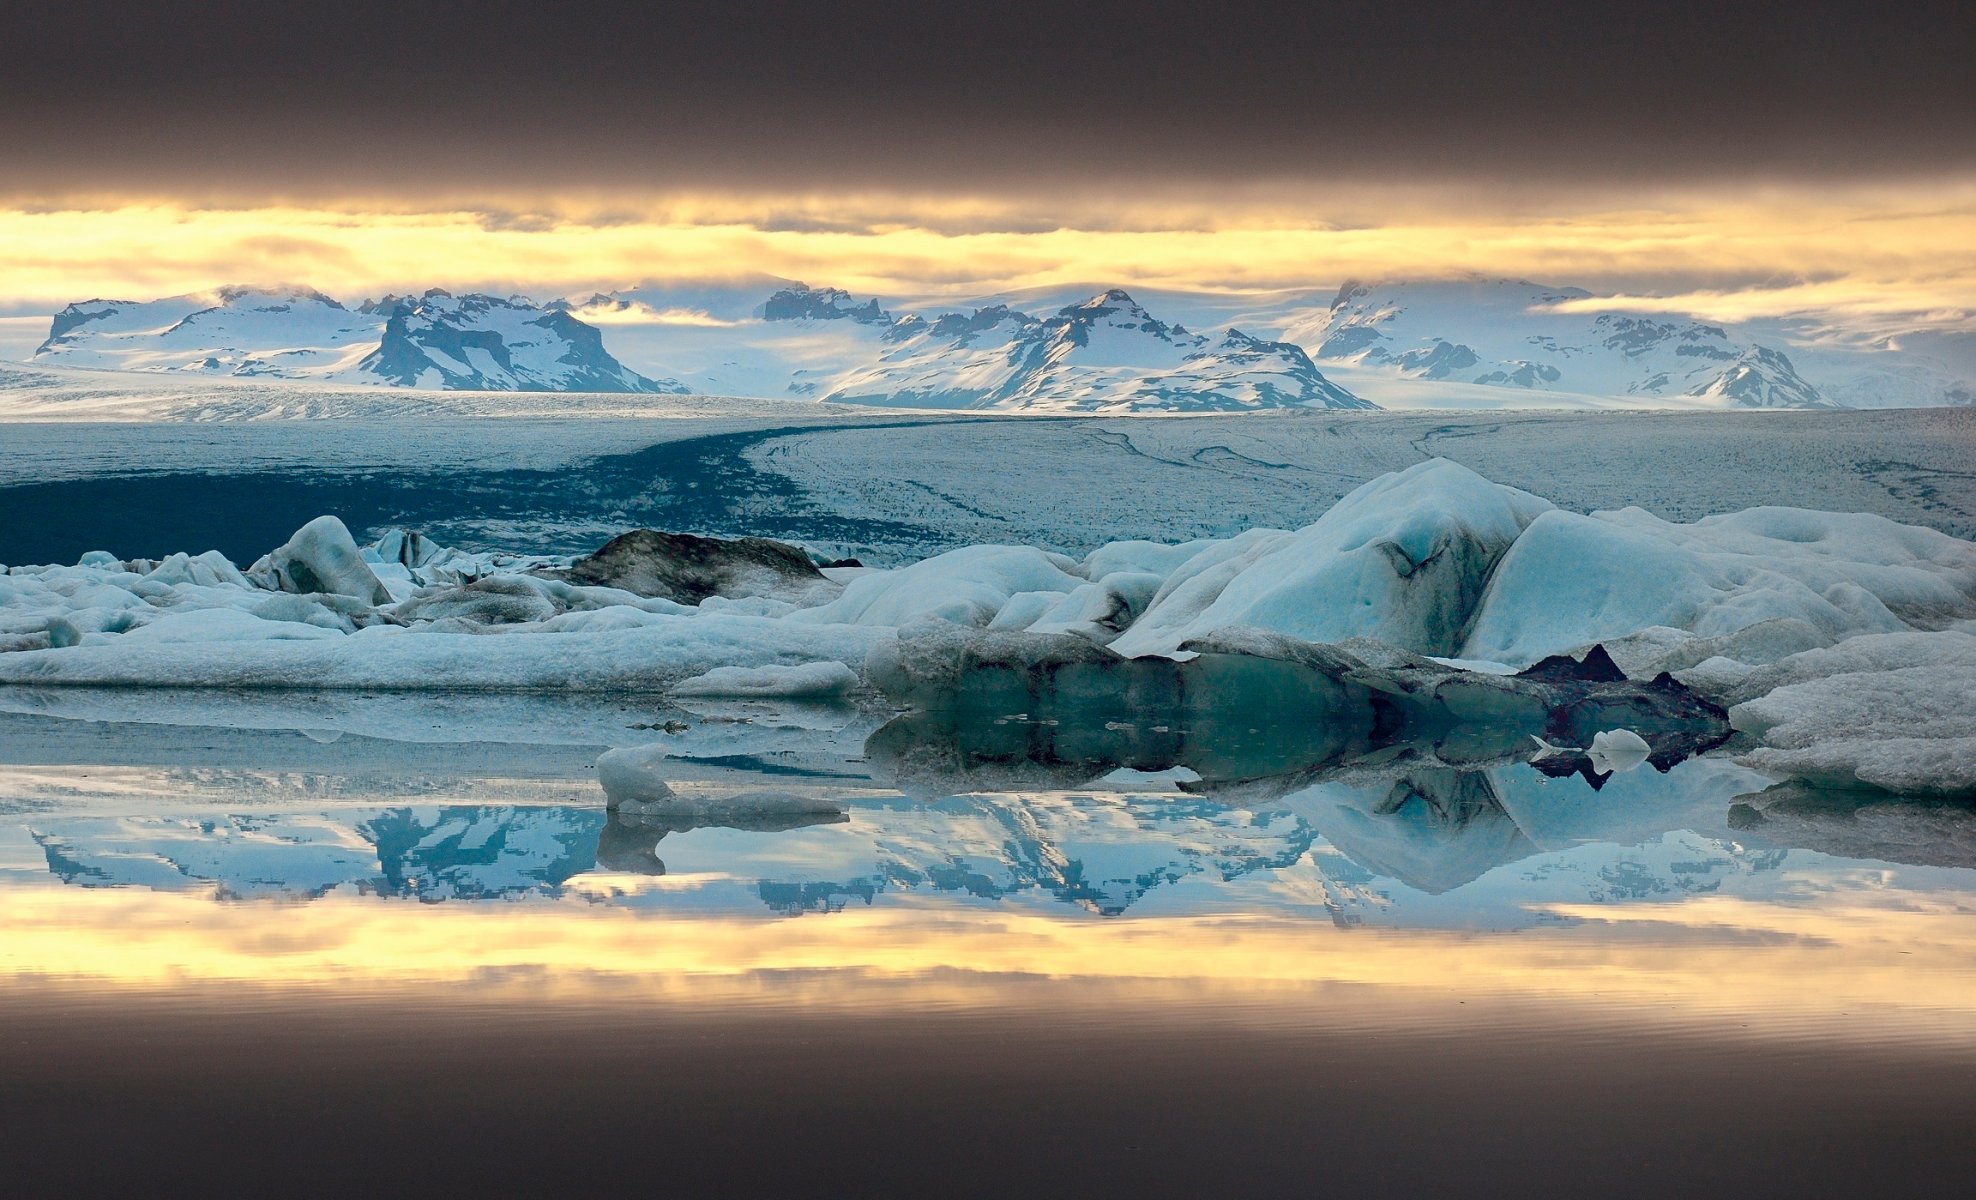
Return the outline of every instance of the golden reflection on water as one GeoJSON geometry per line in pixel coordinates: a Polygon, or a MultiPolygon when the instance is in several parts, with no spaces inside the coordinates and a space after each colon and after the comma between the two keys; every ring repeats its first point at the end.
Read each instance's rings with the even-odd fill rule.
{"type": "Polygon", "coordinates": [[[1376,988],[1401,1000],[1540,997],[1676,1023],[1745,1014],[1775,1027],[1817,1024],[1846,1039],[1926,1036],[1976,1048],[1976,925],[1960,895],[1905,892],[1814,908],[1717,896],[1654,903],[1546,907],[1555,921],[1512,933],[1355,928],[1278,915],[1102,917],[1077,912],[962,909],[909,902],[795,918],[632,911],[574,899],[447,905],[377,897],[215,903],[210,894],[74,888],[52,883],[0,889],[0,988],[54,981],[137,991],[222,983],[363,993],[466,984],[478,995],[516,987],[553,1000],[633,995],[694,1002],[771,994],[799,1006],[992,1005],[1018,981],[1045,979],[1093,985],[1094,993],[1245,993],[1336,984],[1376,988]]]}

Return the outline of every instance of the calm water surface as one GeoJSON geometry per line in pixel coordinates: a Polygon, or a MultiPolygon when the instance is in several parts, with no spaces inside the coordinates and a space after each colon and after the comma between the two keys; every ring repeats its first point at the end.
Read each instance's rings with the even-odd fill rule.
{"type": "Polygon", "coordinates": [[[0,1111],[16,1195],[157,1192],[838,1195],[1957,1195],[1976,1177],[1976,813],[1966,806],[1788,792],[1718,756],[1608,777],[1548,776],[1526,763],[1236,780],[898,751],[886,712],[712,705],[681,712],[600,700],[21,694],[0,695],[0,1111]],[[835,802],[839,816],[672,824],[609,813],[592,764],[609,745],[666,741],[668,783],[684,797],[794,792],[835,802]]]}

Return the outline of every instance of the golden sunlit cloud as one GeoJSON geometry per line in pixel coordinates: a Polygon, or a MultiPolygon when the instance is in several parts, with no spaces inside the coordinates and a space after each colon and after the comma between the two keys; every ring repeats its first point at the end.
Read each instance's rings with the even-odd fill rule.
{"type": "Polygon", "coordinates": [[[1967,327],[1976,311],[1976,181],[1949,180],[1874,191],[1790,190],[1627,197],[1558,195],[1541,204],[1526,195],[1472,196],[1419,190],[1304,199],[1254,190],[1214,199],[1176,196],[1107,203],[1076,195],[1055,203],[903,196],[686,196],[634,203],[609,197],[431,209],[373,203],[202,207],[181,202],[107,200],[0,207],[0,301],[16,312],[46,310],[86,297],[149,298],[237,282],[304,282],[345,300],[429,286],[549,295],[765,273],[893,297],[939,297],[1096,282],[1237,292],[1334,287],[1347,278],[1434,278],[1476,273],[1519,277],[1621,295],[1628,307],[1661,307],[1726,320],[1809,313],[1843,324],[1967,327]]]}

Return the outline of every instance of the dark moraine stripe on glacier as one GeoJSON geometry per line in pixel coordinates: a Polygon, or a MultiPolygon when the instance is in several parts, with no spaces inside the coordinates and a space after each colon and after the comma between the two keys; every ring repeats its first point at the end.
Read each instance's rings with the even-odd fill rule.
{"type": "Polygon", "coordinates": [[[416,528],[446,545],[571,553],[594,549],[604,538],[589,536],[524,545],[488,545],[477,531],[494,522],[553,528],[588,522],[616,530],[642,526],[676,531],[854,543],[935,541],[938,533],[904,522],[849,517],[820,508],[787,477],[755,469],[745,454],[759,443],[811,428],[794,426],[679,440],[555,469],[260,471],[231,474],[184,472],[112,476],[0,487],[0,563],[68,563],[98,548],[125,558],[217,549],[238,563],[249,564],[317,515],[336,513],[358,534],[396,524],[416,528]]]}

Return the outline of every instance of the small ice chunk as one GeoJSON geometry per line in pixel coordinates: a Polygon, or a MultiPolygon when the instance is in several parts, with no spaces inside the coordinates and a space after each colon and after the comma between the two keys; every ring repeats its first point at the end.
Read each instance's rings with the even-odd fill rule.
{"type": "Polygon", "coordinates": [[[857,672],[841,662],[810,662],[791,666],[719,667],[683,681],[670,689],[672,695],[680,697],[747,697],[801,699],[821,699],[841,697],[857,688],[860,682],[857,672]]]}
{"type": "Polygon", "coordinates": [[[391,595],[368,566],[344,523],[336,516],[326,515],[308,522],[286,542],[255,564],[250,574],[271,584],[274,590],[303,594],[326,593],[352,597],[373,605],[391,604],[391,595]]]}
{"type": "Polygon", "coordinates": [[[1632,770],[1647,760],[1651,753],[1651,748],[1644,738],[1631,730],[1615,729],[1595,734],[1588,752],[1593,769],[1603,774],[1618,774],[1632,770]]]}
{"type": "Polygon", "coordinates": [[[250,588],[251,584],[226,557],[216,550],[210,550],[196,557],[182,552],[170,555],[142,577],[147,580],[172,586],[187,585],[211,587],[226,586],[250,588]]]}

